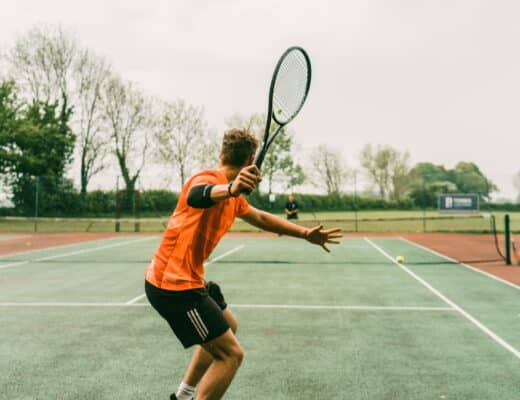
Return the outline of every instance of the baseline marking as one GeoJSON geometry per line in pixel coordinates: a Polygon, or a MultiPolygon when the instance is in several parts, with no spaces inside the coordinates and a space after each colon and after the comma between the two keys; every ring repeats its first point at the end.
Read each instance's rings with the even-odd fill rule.
{"type": "Polygon", "coordinates": [[[458,262],[458,261],[452,258],[434,250],[419,244],[408,239],[403,237],[399,237],[399,239],[409,244],[426,251],[432,254],[440,257],[444,259],[455,263],[473,271],[479,273],[499,282],[500,282],[518,290],[520,290],[520,286],[485,271],[479,269],[467,264],[458,262]]]}
{"type": "MultiPolygon", "coordinates": [[[[209,261],[205,264],[205,267],[229,255],[233,253],[242,249],[245,245],[240,245],[236,247],[209,261]]],[[[146,296],[146,294],[142,294],[138,296],[132,299],[123,304],[130,305],[134,304],[136,303],[146,296]]]]}
{"type": "Polygon", "coordinates": [[[148,240],[155,239],[154,237],[147,237],[143,238],[107,245],[93,248],[83,249],[67,253],[51,256],[43,257],[38,259],[32,260],[27,260],[11,263],[0,265],[0,269],[10,268],[11,267],[29,264],[33,262],[38,262],[51,260],[65,257],[73,255],[82,254],[93,252],[105,249],[117,247],[135,243],[148,240]]]}
{"type": "MultiPolygon", "coordinates": [[[[413,311],[436,312],[455,312],[456,310],[450,307],[433,307],[411,306],[381,306],[359,305],[300,305],[278,304],[229,304],[229,307],[247,309],[285,309],[308,310],[339,310],[382,311],[413,311]]],[[[0,307],[116,307],[124,308],[129,307],[150,307],[149,303],[134,303],[130,304],[113,302],[114,303],[62,302],[0,302],[0,307]]]]}
{"type": "Polygon", "coordinates": [[[413,272],[403,264],[399,263],[384,250],[366,237],[364,239],[374,248],[396,265],[411,276],[438,297],[457,311],[498,344],[510,352],[520,360],[520,351],[515,348],[478,320],[440,292],[423,279],[413,272]]]}

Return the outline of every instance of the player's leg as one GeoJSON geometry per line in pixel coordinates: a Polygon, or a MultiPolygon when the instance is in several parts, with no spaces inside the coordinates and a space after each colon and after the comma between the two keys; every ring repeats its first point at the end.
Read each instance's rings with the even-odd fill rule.
{"type": "MultiPolygon", "coordinates": [[[[179,400],[191,400],[195,392],[196,387],[211,364],[213,360],[213,356],[201,347],[197,346],[190,363],[187,369],[182,382],[179,386],[176,393],[179,400]]],[[[232,331],[236,333],[238,324],[236,318],[228,308],[223,294],[219,285],[214,282],[210,281],[206,285],[206,289],[210,297],[222,311],[222,314],[232,331]]]]}
{"type": "Polygon", "coordinates": [[[230,384],[238,369],[244,357],[244,353],[238,341],[230,328],[228,331],[219,337],[201,345],[205,350],[212,355],[213,361],[201,380],[196,399],[199,400],[216,400],[221,399],[230,384]]]}
{"type": "MultiPolygon", "coordinates": [[[[184,388],[187,392],[191,392],[191,388],[195,388],[203,377],[213,360],[213,356],[209,353],[201,346],[197,346],[184,376],[183,383],[179,388],[177,395],[179,398],[184,388]]],[[[236,334],[237,328],[237,320],[231,311],[227,307],[223,312],[223,313],[233,333],[236,334]]]]}
{"type": "MultiPolygon", "coordinates": [[[[204,343],[209,343],[227,333],[234,336],[226,319],[220,307],[207,293],[204,289],[198,289],[181,292],[173,292],[157,288],[147,282],[146,281],[145,288],[149,302],[168,323],[177,337],[181,342],[185,348],[204,343]]],[[[181,399],[192,399],[196,388],[192,387],[190,392],[182,394],[181,399]]],[[[237,358],[236,353],[238,352],[231,349],[230,353],[232,357],[237,358]]],[[[171,398],[176,399],[175,394],[172,394],[171,398]]],[[[209,353],[214,357],[214,353],[209,353]]]]}

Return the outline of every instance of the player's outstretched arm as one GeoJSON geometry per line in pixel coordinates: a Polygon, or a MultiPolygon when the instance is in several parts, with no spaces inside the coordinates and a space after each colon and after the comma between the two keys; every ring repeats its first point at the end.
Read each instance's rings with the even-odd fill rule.
{"type": "Polygon", "coordinates": [[[307,228],[290,222],[282,218],[258,209],[251,207],[250,212],[240,218],[252,225],[264,230],[276,233],[305,239],[311,243],[321,246],[325,251],[330,252],[326,244],[340,244],[336,239],[342,237],[340,228],[335,228],[324,230],[322,224],[311,228],[307,228]]]}

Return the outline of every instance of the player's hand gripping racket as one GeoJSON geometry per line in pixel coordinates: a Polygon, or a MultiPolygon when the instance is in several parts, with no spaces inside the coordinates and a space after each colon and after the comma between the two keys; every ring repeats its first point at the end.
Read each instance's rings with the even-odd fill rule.
{"type": "Polygon", "coordinates": [[[283,127],[287,125],[298,114],[306,100],[311,81],[311,65],[309,57],[302,47],[291,47],[284,52],[279,60],[275,68],[270,85],[268,111],[264,137],[260,150],[257,154],[255,159],[254,164],[260,169],[266,154],[269,148],[283,127]],[[271,119],[278,125],[272,134],[270,134],[271,126],[271,119]]]}

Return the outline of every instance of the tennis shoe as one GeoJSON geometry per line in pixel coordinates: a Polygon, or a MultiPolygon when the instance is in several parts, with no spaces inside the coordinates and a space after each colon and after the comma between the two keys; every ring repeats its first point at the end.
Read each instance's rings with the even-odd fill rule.
{"type": "MultiPolygon", "coordinates": [[[[172,393],[170,397],[170,400],[177,400],[176,394],[174,393],[172,393]]],[[[192,396],[192,400],[194,399],[192,396]]]]}

